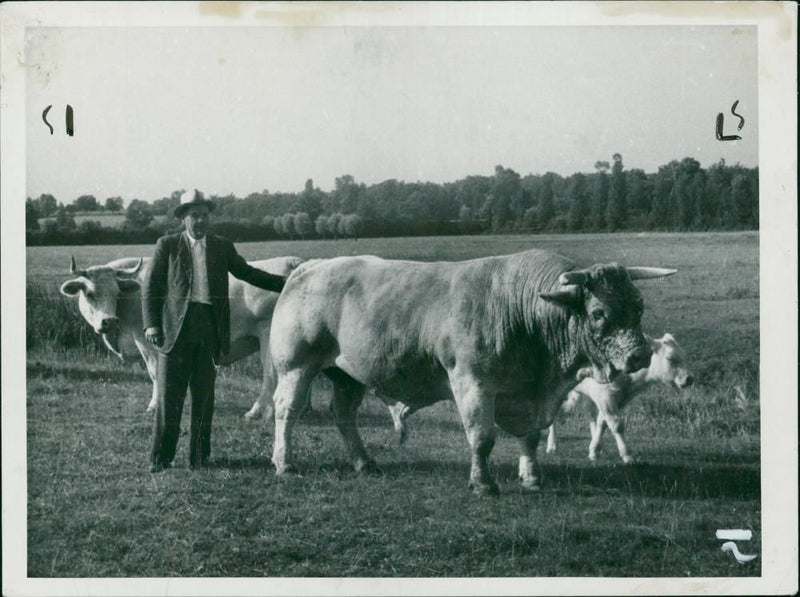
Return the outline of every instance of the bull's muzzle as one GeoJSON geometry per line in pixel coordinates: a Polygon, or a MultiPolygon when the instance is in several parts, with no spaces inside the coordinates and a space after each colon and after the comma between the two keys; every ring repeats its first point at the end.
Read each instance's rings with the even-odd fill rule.
{"type": "Polygon", "coordinates": [[[637,349],[626,358],[624,369],[624,373],[631,373],[649,367],[652,355],[652,350],[648,347],[643,347],[637,349]]]}

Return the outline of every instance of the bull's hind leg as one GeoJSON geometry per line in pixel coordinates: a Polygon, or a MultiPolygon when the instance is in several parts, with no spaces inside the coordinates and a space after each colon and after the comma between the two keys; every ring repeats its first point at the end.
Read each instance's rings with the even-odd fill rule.
{"type": "Polygon", "coordinates": [[[455,400],[471,449],[471,467],[469,487],[479,494],[486,494],[495,495],[499,493],[498,485],[489,472],[488,460],[495,443],[494,404],[494,398],[481,391],[479,383],[472,376],[455,373],[451,373],[450,378],[451,386],[455,400]]]}
{"type": "Polygon", "coordinates": [[[373,473],[381,473],[376,463],[368,456],[358,431],[357,420],[357,411],[364,397],[366,388],[361,384],[339,369],[333,368],[325,371],[326,375],[330,378],[333,384],[333,396],[331,407],[336,423],[354,467],[358,472],[373,473]]]}
{"type": "Polygon", "coordinates": [[[294,369],[280,375],[278,381],[274,396],[275,416],[275,433],[272,460],[278,474],[293,472],[291,442],[291,435],[294,424],[304,404],[309,386],[314,374],[300,369],[294,369]]]}

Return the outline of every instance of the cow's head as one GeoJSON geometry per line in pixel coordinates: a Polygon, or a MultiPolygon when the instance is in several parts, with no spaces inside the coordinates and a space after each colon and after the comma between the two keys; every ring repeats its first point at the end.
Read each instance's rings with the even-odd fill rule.
{"type": "Polygon", "coordinates": [[[652,351],[640,328],[644,304],[641,295],[631,282],[634,280],[661,277],[674,274],[676,270],[657,268],[625,268],[615,264],[592,266],[588,269],[565,272],[560,275],[558,287],[551,292],[540,293],[540,297],[547,301],[569,309],[574,317],[579,346],[596,370],[597,381],[605,382],[612,379],[620,372],[630,373],[649,366],[652,351]]]}
{"type": "Polygon", "coordinates": [[[73,256],[71,260],[70,273],[78,277],[63,283],[59,291],[66,296],[78,296],[79,311],[96,332],[103,335],[106,345],[115,353],[119,355],[119,319],[117,311],[119,298],[123,295],[137,292],[140,288],[140,284],[135,278],[141,268],[143,260],[139,259],[135,266],[127,269],[115,268],[107,265],[91,267],[85,270],[78,270],[73,256]]]}
{"type": "Polygon", "coordinates": [[[673,384],[680,389],[690,386],[693,382],[693,376],[688,368],[685,352],[672,335],[667,333],[662,338],[653,340],[653,355],[647,376],[666,384],[673,384]]]}

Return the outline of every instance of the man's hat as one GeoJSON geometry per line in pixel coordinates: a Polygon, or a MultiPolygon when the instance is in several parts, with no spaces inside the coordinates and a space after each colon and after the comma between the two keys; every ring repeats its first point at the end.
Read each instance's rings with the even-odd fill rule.
{"type": "Polygon", "coordinates": [[[215,205],[212,201],[205,199],[202,193],[196,189],[192,189],[182,194],[180,198],[180,203],[174,210],[174,216],[179,219],[183,218],[185,210],[194,205],[203,205],[207,207],[210,212],[214,210],[215,205]]]}

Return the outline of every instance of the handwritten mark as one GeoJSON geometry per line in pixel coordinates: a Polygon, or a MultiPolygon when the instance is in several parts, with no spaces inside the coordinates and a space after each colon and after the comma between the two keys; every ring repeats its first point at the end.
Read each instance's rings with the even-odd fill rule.
{"type": "Polygon", "coordinates": [[[732,552],[736,560],[741,564],[751,561],[758,556],[754,554],[743,554],[739,552],[737,545],[734,542],[730,541],[725,543],[721,546],[721,550],[725,552],[732,552]]]}
{"type": "MultiPolygon", "coordinates": [[[[739,135],[723,135],[724,117],[723,113],[718,113],[716,120],[716,138],[721,141],[732,141],[742,139],[739,135]]],[[[731,113],[741,119],[737,130],[741,130],[744,125],[744,119],[742,116],[735,112],[735,110],[740,100],[736,100],[731,107],[731,113]]]]}
{"type": "Polygon", "coordinates": [[[66,105],[66,131],[67,135],[72,136],[74,135],[74,120],[73,109],[71,105],[66,105]]]}
{"type": "Polygon", "coordinates": [[[745,121],[743,117],[735,111],[736,107],[738,106],[739,100],[736,100],[733,104],[731,108],[731,112],[732,114],[740,119],[740,122],[738,126],[738,130],[741,130],[743,128],[745,121]]]}
{"type": "Polygon", "coordinates": [[[52,107],[52,105],[48,105],[44,110],[42,114],[42,118],[44,122],[48,127],[50,130],[50,134],[52,135],[54,131],[53,127],[50,124],[47,119],[47,115],[50,110],[52,107]]]}

